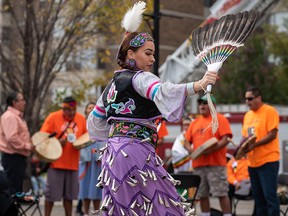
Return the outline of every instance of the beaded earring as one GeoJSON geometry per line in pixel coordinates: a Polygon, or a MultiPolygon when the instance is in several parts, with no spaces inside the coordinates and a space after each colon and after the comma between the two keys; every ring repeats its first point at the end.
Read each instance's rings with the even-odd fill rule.
{"type": "Polygon", "coordinates": [[[133,70],[137,70],[136,63],[137,62],[133,59],[128,59],[126,62],[127,66],[131,69],[133,70]]]}

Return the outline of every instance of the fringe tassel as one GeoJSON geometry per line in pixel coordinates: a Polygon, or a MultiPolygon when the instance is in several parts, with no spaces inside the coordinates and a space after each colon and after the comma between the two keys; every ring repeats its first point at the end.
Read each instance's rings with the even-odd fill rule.
{"type": "Polygon", "coordinates": [[[210,112],[212,117],[212,121],[209,125],[205,130],[211,127],[212,127],[212,134],[214,135],[218,129],[219,125],[218,121],[216,108],[214,106],[212,101],[211,96],[209,92],[207,92],[207,100],[210,112]]]}
{"type": "MultiPolygon", "coordinates": [[[[212,85],[211,84],[207,86],[206,97],[207,95],[207,101],[212,118],[212,122],[210,124],[205,130],[211,127],[212,127],[212,134],[214,135],[216,132],[219,126],[218,121],[216,108],[214,106],[212,101],[211,96],[212,85]]],[[[216,63],[208,64],[207,67],[208,71],[213,71],[217,73],[222,66],[223,62],[214,62],[216,63]]]]}

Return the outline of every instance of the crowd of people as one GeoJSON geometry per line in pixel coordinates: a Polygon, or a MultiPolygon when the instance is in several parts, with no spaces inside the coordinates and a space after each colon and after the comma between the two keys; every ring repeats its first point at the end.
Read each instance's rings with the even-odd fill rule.
{"type": "MultiPolygon", "coordinates": [[[[55,135],[62,147],[62,154],[60,158],[50,163],[44,163],[39,152],[35,151],[35,147],[32,143],[30,134],[26,123],[23,116],[26,103],[21,93],[15,92],[8,95],[6,103],[7,107],[6,111],[1,117],[1,127],[0,148],[2,155],[2,164],[9,187],[5,187],[5,194],[12,195],[23,190],[23,183],[26,173],[27,162],[31,161],[31,183],[35,195],[41,195],[43,192],[45,196],[45,215],[51,215],[54,202],[63,200],[63,204],[66,215],[72,215],[72,201],[78,199],[83,200],[84,206],[83,210],[88,216],[90,200],[93,201],[95,210],[99,207],[101,196],[100,190],[95,187],[97,179],[92,177],[100,174],[100,165],[97,156],[91,149],[101,149],[103,144],[95,143],[88,146],[80,150],[76,149],[72,144],[76,139],[85,133],[87,133],[85,116],[76,111],[78,102],[72,97],[68,97],[64,98],[61,109],[48,115],[39,131],[55,135]],[[42,175],[47,172],[47,181],[42,175]],[[30,155],[32,160],[27,160],[30,155]],[[80,168],[78,173],[78,165],[80,168]],[[78,189],[80,185],[80,193],[78,189]]],[[[86,108],[85,113],[87,117],[94,107],[94,103],[89,103],[86,108]]]]}
{"type": "MultiPolygon", "coordinates": [[[[172,161],[175,172],[190,171],[202,177],[197,197],[200,202],[200,208],[203,216],[210,215],[210,206],[209,199],[211,195],[219,198],[220,206],[224,215],[231,215],[231,201],[234,195],[241,187],[241,181],[250,181],[252,195],[255,201],[254,215],[279,215],[279,203],[277,193],[277,179],[279,167],[279,143],[277,133],[279,125],[279,116],[273,107],[263,102],[261,91],[257,88],[248,88],[245,94],[245,101],[250,110],[245,114],[242,131],[243,139],[253,134],[257,135],[256,141],[247,145],[244,156],[240,159],[231,158],[227,164],[227,145],[232,134],[228,120],[222,115],[218,113],[219,127],[214,136],[209,127],[211,117],[205,95],[198,99],[199,116],[195,119],[182,118],[182,131],[176,139],[172,148],[172,161]],[[203,151],[200,157],[192,161],[191,153],[212,137],[218,138],[217,144],[203,151]]],[[[108,185],[115,190],[115,180],[110,179],[111,183],[106,183],[110,177],[106,176],[106,182],[102,182],[102,187],[96,187],[101,173],[100,155],[98,150],[104,147],[114,136],[105,131],[109,137],[102,139],[97,138],[96,124],[102,123],[101,119],[95,120],[99,110],[94,102],[88,103],[85,109],[85,117],[76,111],[77,103],[73,97],[67,97],[63,100],[62,109],[50,114],[43,123],[41,130],[51,134],[56,132],[63,149],[63,154],[57,161],[53,162],[47,167],[35,153],[32,154],[32,182],[35,193],[39,193],[36,185],[40,185],[45,193],[45,215],[51,215],[54,202],[63,200],[63,205],[67,215],[72,215],[72,200],[80,199],[84,205],[80,208],[84,215],[89,215],[90,204],[92,200],[94,210],[104,208],[100,204],[102,198],[100,189],[108,185]],[[94,127],[90,132],[95,142],[79,151],[73,147],[72,140],[88,132],[85,125],[88,117],[88,124],[94,127]],[[42,173],[47,171],[47,181],[44,185],[42,173]],[[76,137],[69,141],[68,137],[72,134],[76,137]]],[[[23,114],[25,106],[25,101],[21,93],[16,92],[10,94],[7,98],[7,110],[1,117],[1,131],[0,147],[2,154],[2,163],[7,181],[10,185],[5,190],[6,195],[22,191],[27,159],[30,153],[34,151],[27,125],[23,119],[23,114]],[[17,139],[21,136],[21,140],[17,139]]],[[[111,142],[112,152],[116,160],[117,152],[121,152],[120,159],[127,161],[128,154],[132,159],[131,165],[139,159],[133,157],[132,150],[118,146],[114,146],[126,137],[117,133],[119,128],[111,130],[118,135],[115,142],[111,142]]],[[[155,156],[153,160],[161,162],[157,155],[151,151],[150,139],[146,147],[149,151],[144,158],[155,156]]],[[[108,155],[103,161],[109,164],[101,167],[109,169],[113,156],[108,155]]],[[[136,175],[131,169],[124,166],[130,173],[126,175],[123,169],[119,174],[123,176],[136,175]]],[[[120,168],[115,164],[125,164],[122,161],[114,161],[116,171],[120,168]]],[[[167,128],[165,123],[162,128],[167,136],[167,128]]],[[[119,129],[125,129],[124,120],[119,129]]],[[[212,101],[216,107],[216,100],[212,95],[212,101]]],[[[136,195],[126,195],[128,200],[136,195]]],[[[155,162],[155,168],[163,167],[155,162]]],[[[110,125],[105,122],[106,128],[110,130],[110,125]]],[[[134,152],[137,145],[131,145],[134,152]]],[[[170,188],[169,194],[176,193],[170,188]]],[[[165,175],[165,171],[161,170],[161,175],[165,175]]],[[[140,148],[144,145],[140,140],[140,148]]],[[[131,140],[125,145],[130,146],[131,140]]],[[[117,188],[122,186],[117,182],[117,188]]],[[[142,164],[137,168],[146,166],[142,164]]],[[[119,199],[124,199],[120,194],[119,199]]],[[[106,129],[99,126],[101,130],[106,129]]]]}
{"type": "MultiPolygon", "coordinates": [[[[77,101],[72,97],[64,98],[61,109],[48,115],[39,131],[55,135],[61,146],[62,152],[60,158],[48,164],[45,190],[45,216],[52,215],[54,202],[62,200],[66,216],[71,216],[73,211],[72,201],[79,199],[84,215],[89,215],[90,203],[92,201],[94,209],[100,211],[105,215],[194,215],[196,210],[186,205],[174,186],[178,183],[164,168],[162,159],[157,154],[157,144],[161,144],[163,136],[167,133],[164,128],[164,135],[160,136],[159,131],[165,120],[169,122],[178,122],[182,117],[187,96],[196,94],[217,81],[218,77],[214,71],[207,71],[200,80],[184,84],[162,83],[159,78],[150,72],[154,61],[155,45],[152,37],[146,32],[127,31],[118,51],[117,60],[119,68],[95,104],[90,102],[85,109],[86,118],[77,111],[77,101]],[[74,147],[73,143],[87,131],[93,143],[80,150],[74,147]]],[[[191,121],[183,120],[183,130],[172,148],[173,162],[176,172],[191,171],[202,178],[196,197],[200,202],[201,216],[211,216],[210,195],[217,197],[224,216],[232,216],[229,195],[229,183],[236,192],[242,179],[250,179],[252,192],[255,202],[255,215],[260,216],[267,215],[271,216],[280,215],[277,193],[277,179],[280,155],[278,135],[279,115],[273,107],[264,103],[261,91],[257,88],[249,88],[245,93],[245,101],[250,110],[244,116],[242,132],[243,138],[253,135],[257,137],[255,141],[250,143],[244,151],[248,155],[244,165],[239,166],[242,160],[227,162],[226,154],[229,141],[233,136],[229,122],[226,117],[218,113],[219,128],[213,134],[210,125],[212,119],[209,108],[207,94],[198,99],[199,117],[191,121]],[[212,138],[217,138],[216,142],[191,162],[191,154],[212,138]],[[238,174],[242,167],[245,173],[238,174]]],[[[26,102],[22,94],[16,91],[7,97],[7,111],[1,115],[0,140],[0,148],[3,168],[9,184],[9,194],[22,191],[27,158],[36,149],[32,143],[27,125],[23,117],[26,102]]],[[[216,106],[216,99],[211,95],[212,102],[216,106]]],[[[34,175],[39,176],[40,170],[34,175]]]]}

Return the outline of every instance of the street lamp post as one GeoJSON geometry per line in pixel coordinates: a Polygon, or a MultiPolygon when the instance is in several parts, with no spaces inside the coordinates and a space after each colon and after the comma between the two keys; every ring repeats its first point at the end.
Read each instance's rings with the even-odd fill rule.
{"type": "Polygon", "coordinates": [[[159,0],[154,0],[154,9],[153,16],[154,24],[153,35],[155,47],[155,52],[154,56],[155,58],[155,62],[153,66],[153,72],[156,76],[160,75],[158,74],[159,62],[159,22],[161,14],[160,15],[159,8],[159,0]]]}

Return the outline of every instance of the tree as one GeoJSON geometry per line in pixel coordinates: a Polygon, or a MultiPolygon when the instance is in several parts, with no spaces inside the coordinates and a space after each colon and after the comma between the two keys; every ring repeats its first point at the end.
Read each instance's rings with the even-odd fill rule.
{"type": "Polygon", "coordinates": [[[259,27],[254,33],[246,42],[244,47],[241,47],[224,63],[223,68],[220,73],[221,80],[215,84],[215,94],[221,104],[236,103],[243,102],[245,90],[250,86],[256,86],[260,88],[263,94],[264,100],[269,103],[276,104],[288,104],[288,99],[286,96],[288,92],[287,82],[288,80],[288,66],[287,53],[288,38],[287,32],[279,32],[275,26],[269,25],[264,25],[259,27]]]}
{"type": "Polygon", "coordinates": [[[40,112],[43,105],[51,84],[64,65],[71,53],[90,46],[95,46],[95,40],[101,35],[109,35],[108,45],[113,45],[116,40],[115,33],[120,30],[120,22],[124,13],[127,9],[126,4],[128,0],[71,0],[67,1],[63,0],[49,0],[45,1],[33,0],[5,0],[2,5],[3,25],[2,41],[0,45],[0,52],[2,69],[0,74],[1,90],[5,99],[8,92],[15,90],[23,92],[25,98],[27,102],[25,117],[28,123],[31,133],[37,130],[40,118],[40,112]]]}
{"type": "MultiPolygon", "coordinates": [[[[288,23],[287,25],[288,18],[283,21],[284,25],[284,31],[279,31],[278,27],[272,26],[267,26],[266,31],[266,36],[269,43],[268,50],[271,55],[270,58],[275,62],[275,66],[272,71],[275,75],[277,77],[277,81],[276,85],[273,90],[276,88],[277,90],[275,95],[271,95],[271,100],[279,104],[288,105],[288,100],[287,96],[288,92],[288,85],[287,87],[288,79],[288,23]]],[[[286,2],[286,9],[288,9],[288,1],[284,1],[286,2]]]]}

